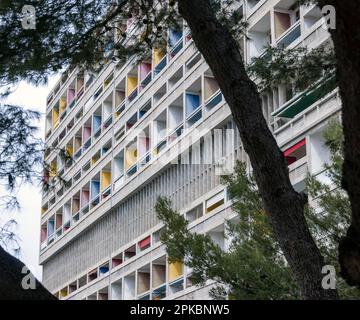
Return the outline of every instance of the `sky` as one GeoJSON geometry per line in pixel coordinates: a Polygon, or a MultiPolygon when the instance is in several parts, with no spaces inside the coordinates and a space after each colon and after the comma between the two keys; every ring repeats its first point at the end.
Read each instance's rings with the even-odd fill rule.
{"type": "MultiPolygon", "coordinates": [[[[21,251],[18,257],[21,261],[25,263],[35,276],[40,280],[42,276],[42,269],[39,265],[39,252],[40,230],[41,194],[40,188],[32,185],[23,185],[18,192],[18,198],[21,207],[19,211],[11,212],[6,212],[2,209],[0,212],[0,225],[3,225],[12,218],[16,220],[17,224],[15,233],[19,240],[21,251]]],[[[46,97],[57,81],[59,77],[52,77],[49,81],[47,85],[36,87],[25,82],[22,82],[15,87],[13,92],[4,102],[18,105],[28,109],[36,110],[42,113],[42,120],[38,123],[39,129],[39,136],[44,139],[46,102],[46,97]]],[[[4,190],[0,190],[0,194],[4,194],[4,190]]]]}

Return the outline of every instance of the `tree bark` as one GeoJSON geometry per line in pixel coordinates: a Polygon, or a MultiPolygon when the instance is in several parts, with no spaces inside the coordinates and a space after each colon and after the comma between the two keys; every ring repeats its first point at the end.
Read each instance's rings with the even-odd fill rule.
{"type": "Polygon", "coordinates": [[[296,278],[303,298],[308,299],[338,299],[337,290],[324,290],[321,285],[323,276],[321,272],[325,262],[309,231],[304,215],[304,207],[307,200],[295,191],[290,182],[288,169],[284,157],[267,125],[262,113],[260,97],[255,84],[251,81],[247,75],[239,47],[227,28],[218,21],[208,0],[178,0],[179,13],[187,22],[191,30],[193,39],[197,47],[204,57],[211,69],[231,110],[234,119],[240,132],[241,139],[245,150],[249,156],[256,180],[275,235],[296,278]]]}
{"type": "Polygon", "coordinates": [[[360,27],[359,23],[360,11],[360,1],[329,0],[318,0],[319,6],[332,5],[336,8],[336,29],[330,30],[334,44],[337,60],[337,75],[338,83],[342,100],[342,119],[345,142],[344,145],[344,158],[342,182],[342,186],[348,193],[351,204],[352,214],[352,221],[346,235],[341,241],[339,247],[339,259],[342,275],[349,285],[354,285],[360,288],[360,147],[359,143],[360,135],[360,27]]]}
{"type": "MultiPolygon", "coordinates": [[[[25,276],[28,275],[28,271],[22,274],[23,268],[25,265],[17,259],[9,254],[0,246],[0,300],[54,300],[56,299],[39,281],[35,280],[35,289],[24,289],[22,283],[25,276]]],[[[26,280],[25,282],[29,284],[26,280]]]]}

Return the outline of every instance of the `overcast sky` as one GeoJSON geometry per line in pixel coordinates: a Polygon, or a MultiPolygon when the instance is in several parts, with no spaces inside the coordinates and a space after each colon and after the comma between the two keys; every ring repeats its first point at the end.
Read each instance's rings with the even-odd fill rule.
{"type": "MultiPolygon", "coordinates": [[[[39,265],[39,243],[41,200],[41,196],[40,189],[34,186],[28,185],[23,187],[19,190],[18,197],[21,207],[20,211],[13,212],[9,213],[2,210],[0,216],[0,226],[13,218],[17,221],[18,225],[16,229],[16,234],[20,240],[21,252],[19,257],[29,268],[33,272],[37,278],[41,280],[42,271],[39,265]]],[[[39,87],[33,86],[24,82],[20,83],[12,94],[7,98],[6,102],[22,106],[26,108],[42,112],[43,116],[39,124],[40,128],[40,136],[44,139],[44,116],[46,108],[46,98],[51,89],[57,81],[58,77],[51,78],[48,85],[39,87]]],[[[5,191],[0,190],[0,194],[5,191]]]]}

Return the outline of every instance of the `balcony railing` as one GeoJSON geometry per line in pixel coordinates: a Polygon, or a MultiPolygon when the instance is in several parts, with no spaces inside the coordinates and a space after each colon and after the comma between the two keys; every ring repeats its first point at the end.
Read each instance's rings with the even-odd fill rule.
{"type": "Polygon", "coordinates": [[[169,142],[170,143],[174,141],[180,137],[182,135],[184,126],[182,122],[181,124],[179,124],[177,128],[170,133],[168,138],[169,142]]]}
{"type": "Polygon", "coordinates": [[[166,54],[154,69],[154,76],[158,75],[166,66],[167,64],[167,59],[166,54]]]}
{"type": "Polygon", "coordinates": [[[178,42],[174,45],[170,51],[170,59],[174,58],[177,54],[183,47],[183,38],[181,37],[178,42]]]}
{"type": "Polygon", "coordinates": [[[138,95],[138,89],[137,87],[129,94],[128,99],[129,102],[133,101],[138,95]]]}
{"type": "Polygon", "coordinates": [[[92,142],[92,140],[90,136],[87,141],[84,143],[83,148],[83,152],[84,152],[91,146],[92,142]]]}
{"type": "Polygon", "coordinates": [[[120,116],[125,109],[125,106],[126,102],[124,99],[115,110],[115,111],[118,117],[119,116],[120,116]]]}
{"type": "Polygon", "coordinates": [[[81,97],[83,94],[85,90],[85,88],[83,85],[78,91],[76,95],[77,99],[81,97]]]}
{"type": "Polygon", "coordinates": [[[152,79],[152,71],[150,71],[144,78],[141,82],[140,85],[141,89],[144,89],[147,85],[151,83],[152,79]]]}
{"type": "Polygon", "coordinates": [[[157,143],[157,144],[154,149],[154,154],[157,155],[163,150],[166,148],[167,142],[167,137],[165,137],[167,136],[163,137],[161,141],[157,143]]]}
{"type": "Polygon", "coordinates": [[[222,94],[220,90],[219,90],[213,94],[205,103],[205,107],[207,111],[209,111],[217,105],[222,101],[222,94]]]}
{"type": "Polygon", "coordinates": [[[108,186],[102,193],[102,200],[106,199],[107,197],[111,195],[111,186],[108,186]]]}
{"type": "Polygon", "coordinates": [[[82,148],[80,148],[74,155],[74,160],[77,160],[82,154],[82,148]]]}
{"type": "Polygon", "coordinates": [[[114,185],[114,190],[117,190],[120,186],[121,185],[124,183],[124,174],[122,174],[115,180],[114,185]]]}
{"type": "Polygon", "coordinates": [[[139,161],[140,168],[141,167],[142,167],[146,165],[146,164],[150,162],[151,158],[151,151],[148,151],[144,154],[146,155],[143,155],[139,161]]]}
{"type": "Polygon", "coordinates": [[[289,175],[290,181],[294,184],[306,179],[308,170],[307,159],[306,155],[305,157],[304,157],[293,163],[289,166],[289,175]]]}
{"type": "Polygon", "coordinates": [[[136,173],[137,171],[137,163],[133,164],[126,172],[128,177],[129,177],[136,173]]]}
{"type": "Polygon", "coordinates": [[[71,109],[73,108],[77,100],[76,98],[73,98],[71,102],[69,104],[68,108],[71,109]]]}
{"type": "Polygon", "coordinates": [[[109,127],[112,123],[113,117],[112,119],[112,115],[110,115],[107,120],[106,119],[103,125],[104,130],[109,127]]]}
{"type": "Polygon", "coordinates": [[[301,34],[301,28],[300,21],[299,21],[293,25],[282,35],[277,39],[277,43],[278,45],[283,47],[287,47],[297,39],[300,38],[301,34]]]}
{"type": "Polygon", "coordinates": [[[321,81],[313,88],[309,90],[303,92],[295,96],[281,107],[273,112],[271,116],[275,116],[287,118],[292,118],[296,116],[296,115],[312,105],[336,88],[337,84],[336,85],[335,77],[331,77],[331,78],[321,81]]]}

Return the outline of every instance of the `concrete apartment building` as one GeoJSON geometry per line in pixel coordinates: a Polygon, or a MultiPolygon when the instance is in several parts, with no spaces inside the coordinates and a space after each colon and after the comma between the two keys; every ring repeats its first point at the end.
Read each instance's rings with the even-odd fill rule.
{"type": "MultiPolygon", "coordinates": [[[[184,214],[190,222],[189,227],[194,231],[207,233],[226,250],[225,221],[235,217],[225,187],[221,184],[219,172],[232,165],[234,159],[248,161],[231,117],[230,111],[208,66],[194,45],[189,32],[184,25],[183,30],[169,30],[169,45],[166,53],[154,50],[152,58],[136,65],[130,61],[119,67],[110,63],[97,75],[75,69],[64,74],[48,97],[46,123],[46,144],[55,148],[65,148],[74,160],[66,162],[55,150],[47,152],[45,157],[51,168],[49,179],[57,172],[64,176],[67,184],[59,183],[42,196],[40,263],[43,267],[43,284],[55,295],[61,299],[113,300],[120,299],[209,299],[208,291],[212,283],[200,288],[193,285],[190,269],[180,263],[168,264],[164,246],[158,241],[162,226],[157,219],[154,207],[158,195],[170,197],[175,209],[184,214]],[[191,149],[185,140],[191,136],[191,149]],[[184,160],[181,164],[174,163],[179,157],[184,160]]],[[[304,190],[307,172],[324,178],[323,165],[329,158],[329,153],[323,144],[322,132],[329,118],[339,116],[341,106],[338,90],[334,88],[318,99],[315,90],[294,96],[288,95],[292,87],[280,86],[263,95],[263,110],[269,125],[288,161],[291,180],[298,192],[304,190]]],[[[253,57],[262,55],[266,44],[290,47],[305,46],[312,48],[331,43],[320,11],[315,7],[294,7],[296,0],[249,0],[238,2],[249,25],[246,36],[241,42],[245,59],[249,64],[253,57]]],[[[132,28],[129,20],[126,27],[132,28]]]]}

